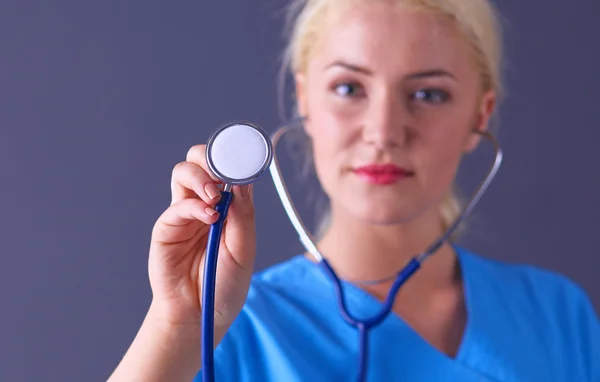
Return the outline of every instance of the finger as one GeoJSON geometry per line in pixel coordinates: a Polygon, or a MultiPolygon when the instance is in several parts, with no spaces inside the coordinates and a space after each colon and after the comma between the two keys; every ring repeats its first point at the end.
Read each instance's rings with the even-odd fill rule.
{"type": "Polygon", "coordinates": [[[196,164],[191,162],[181,162],[174,167],[172,176],[171,185],[172,200],[170,204],[174,204],[184,199],[199,197],[205,202],[212,205],[219,199],[220,193],[215,183],[206,172],[206,171],[196,164]]]}
{"type": "Polygon", "coordinates": [[[228,214],[224,237],[228,249],[237,264],[243,269],[248,269],[252,267],[254,263],[254,255],[256,252],[256,238],[255,215],[253,199],[252,184],[245,186],[234,186],[232,190],[234,196],[228,214]]]}
{"type": "Polygon", "coordinates": [[[215,223],[218,218],[218,213],[212,207],[201,200],[197,199],[184,199],[179,202],[167,208],[159,218],[154,226],[152,235],[153,241],[162,242],[171,242],[185,240],[186,238],[177,237],[177,233],[178,229],[187,225],[193,222],[198,221],[208,225],[215,223]]]}
{"type": "Polygon", "coordinates": [[[198,165],[203,168],[213,181],[219,184],[224,183],[211,171],[206,159],[206,147],[205,143],[200,145],[196,145],[190,148],[186,156],[186,161],[194,163],[198,165]]]}

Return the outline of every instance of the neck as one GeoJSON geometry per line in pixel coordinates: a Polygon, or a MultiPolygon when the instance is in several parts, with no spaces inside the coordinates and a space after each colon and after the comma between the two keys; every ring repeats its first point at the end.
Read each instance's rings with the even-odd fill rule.
{"type": "MultiPolygon", "coordinates": [[[[389,225],[377,225],[357,219],[338,209],[333,209],[330,228],[318,244],[319,249],[341,279],[357,282],[378,280],[394,275],[399,271],[416,255],[423,252],[443,233],[439,216],[435,211],[414,219],[409,223],[389,225]]],[[[428,258],[404,289],[433,290],[445,289],[456,284],[457,274],[457,263],[453,249],[446,242],[434,255],[428,258]]],[[[381,286],[390,285],[394,280],[389,280],[381,286]]]]}

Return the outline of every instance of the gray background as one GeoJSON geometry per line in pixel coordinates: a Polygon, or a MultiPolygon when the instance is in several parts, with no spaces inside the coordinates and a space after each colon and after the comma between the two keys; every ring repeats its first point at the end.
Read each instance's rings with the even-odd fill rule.
{"type": "MultiPolygon", "coordinates": [[[[135,0],[72,1],[29,1],[3,0],[0,4],[0,201],[2,216],[0,227],[0,381],[105,381],[134,337],[151,298],[147,278],[147,254],[152,224],[169,202],[169,182],[172,166],[183,158],[192,144],[203,143],[214,128],[233,119],[249,119],[272,131],[278,122],[276,80],[281,39],[281,9],[285,2],[234,0],[216,2],[135,0]]],[[[549,0],[542,2],[508,0],[499,4],[507,22],[508,98],[503,108],[500,135],[505,151],[504,167],[477,209],[464,242],[472,249],[493,258],[533,264],[564,273],[581,285],[599,308],[600,288],[597,275],[600,264],[600,182],[598,178],[600,127],[600,86],[599,1],[591,0],[549,0]]],[[[269,176],[256,185],[257,220],[259,233],[258,270],[289,257],[302,250],[278,200],[269,176]]],[[[483,150],[465,163],[459,179],[468,193],[479,180],[492,152],[483,150]]],[[[308,203],[301,204],[304,217],[310,219],[308,203]]]]}

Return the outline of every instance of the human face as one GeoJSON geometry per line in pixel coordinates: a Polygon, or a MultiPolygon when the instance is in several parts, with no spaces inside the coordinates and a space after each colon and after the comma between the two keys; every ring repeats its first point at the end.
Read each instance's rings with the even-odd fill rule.
{"type": "Polygon", "coordinates": [[[381,4],[351,6],[324,30],[305,72],[296,73],[296,85],[300,113],[307,117],[305,128],[312,141],[314,161],[318,177],[331,202],[334,214],[341,211],[375,224],[391,224],[407,222],[428,212],[435,212],[452,185],[462,154],[475,148],[479,139],[473,129],[484,129],[494,106],[494,94],[481,92],[479,71],[467,44],[449,21],[436,15],[381,4]],[[387,165],[388,169],[363,169],[370,165],[387,165]]]}

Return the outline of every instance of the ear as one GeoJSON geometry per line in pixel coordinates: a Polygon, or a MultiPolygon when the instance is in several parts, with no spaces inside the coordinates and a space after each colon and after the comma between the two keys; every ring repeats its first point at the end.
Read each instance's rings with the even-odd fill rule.
{"type": "MultiPolygon", "coordinates": [[[[308,117],[307,102],[307,89],[306,76],[303,72],[298,72],[294,75],[295,83],[295,87],[297,108],[298,114],[302,117],[308,117]]],[[[304,126],[306,133],[312,138],[310,129],[308,121],[305,121],[304,126]]]]}
{"type": "Polygon", "coordinates": [[[496,95],[494,91],[490,91],[482,95],[480,106],[475,116],[474,124],[472,128],[473,132],[466,141],[464,151],[468,153],[476,149],[482,137],[477,132],[486,131],[491,117],[496,107],[496,95]]]}

